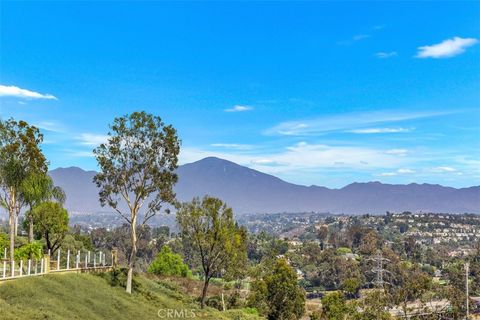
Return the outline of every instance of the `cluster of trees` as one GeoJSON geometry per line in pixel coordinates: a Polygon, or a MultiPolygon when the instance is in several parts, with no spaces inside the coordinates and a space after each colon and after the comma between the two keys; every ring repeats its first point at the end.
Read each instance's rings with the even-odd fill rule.
{"type": "MultiPolygon", "coordinates": [[[[335,292],[335,294],[325,296],[322,302],[323,311],[316,315],[323,319],[338,319],[338,313],[345,315],[339,318],[355,319],[378,319],[373,317],[368,318],[369,310],[384,310],[398,306],[406,316],[413,301],[427,307],[430,302],[447,299],[451,305],[445,313],[452,319],[462,319],[466,311],[465,278],[465,262],[470,261],[470,292],[474,295],[478,294],[480,249],[478,245],[475,253],[466,257],[452,258],[442,251],[423,246],[410,237],[393,238],[389,241],[376,229],[366,227],[360,224],[340,225],[331,221],[331,225],[325,225],[315,230],[318,238],[314,241],[304,241],[300,248],[290,251],[286,255],[294,266],[303,272],[305,278],[300,282],[309,292],[335,292]],[[374,290],[376,298],[361,297],[360,289],[374,290]],[[381,270],[383,283],[378,283],[379,267],[381,270]]],[[[379,319],[388,317],[388,315],[382,315],[379,319]]]]}
{"type": "MultiPolygon", "coordinates": [[[[11,262],[28,253],[28,257],[41,254],[42,244],[34,243],[34,239],[45,239],[47,250],[52,254],[58,249],[68,230],[68,214],[62,206],[65,200],[65,193],[58,187],[54,186],[52,180],[47,174],[48,162],[43,154],[40,146],[43,140],[43,136],[38,129],[24,121],[17,121],[11,119],[4,121],[0,120],[0,206],[4,207],[8,213],[9,219],[8,225],[9,229],[9,254],[11,262]],[[28,233],[28,243],[21,248],[15,242],[18,231],[20,217],[21,213],[25,213],[24,226],[28,233]]],[[[4,246],[3,240],[0,245],[4,246]]]]}
{"type": "MultiPolygon", "coordinates": [[[[143,112],[135,112],[127,116],[116,118],[110,128],[108,141],[94,150],[100,170],[94,179],[100,190],[100,203],[112,207],[126,222],[130,239],[128,246],[128,270],[126,291],[131,293],[133,272],[137,262],[138,246],[142,231],[146,229],[146,222],[163,209],[168,212],[171,207],[177,208],[177,222],[180,229],[179,235],[181,252],[186,265],[178,256],[164,245],[149,268],[150,272],[165,275],[188,275],[189,271],[187,265],[197,269],[203,278],[203,288],[200,300],[201,307],[205,307],[208,288],[213,277],[236,280],[243,279],[247,274],[247,231],[235,222],[232,209],[219,199],[207,196],[202,199],[195,198],[190,202],[181,204],[176,201],[173,187],[178,178],[176,173],[180,141],[174,128],[170,125],[165,125],[159,117],[143,112]]],[[[258,278],[258,288],[268,288],[262,295],[262,301],[270,306],[278,305],[281,309],[271,307],[262,311],[272,319],[299,319],[304,312],[304,293],[297,283],[295,271],[283,260],[278,262],[273,271],[258,278]],[[283,303],[284,299],[293,299],[292,305],[283,303]]],[[[261,294],[254,290],[253,294],[261,294]]]]}

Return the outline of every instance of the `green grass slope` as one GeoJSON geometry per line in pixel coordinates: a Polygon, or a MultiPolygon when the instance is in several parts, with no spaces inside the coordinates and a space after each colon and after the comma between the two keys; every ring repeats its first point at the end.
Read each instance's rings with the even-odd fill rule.
{"type": "Polygon", "coordinates": [[[87,274],[58,274],[38,277],[32,277],[20,279],[0,284],[0,319],[7,319],[146,319],[161,319],[157,312],[161,309],[194,310],[195,319],[206,319],[219,320],[223,319],[250,320],[261,319],[257,316],[248,314],[241,310],[230,310],[226,312],[222,312],[212,309],[201,310],[191,297],[185,295],[176,289],[174,285],[160,281],[156,281],[140,277],[135,278],[139,286],[132,295],[127,295],[122,287],[113,287],[103,278],[95,275],[87,274]]]}

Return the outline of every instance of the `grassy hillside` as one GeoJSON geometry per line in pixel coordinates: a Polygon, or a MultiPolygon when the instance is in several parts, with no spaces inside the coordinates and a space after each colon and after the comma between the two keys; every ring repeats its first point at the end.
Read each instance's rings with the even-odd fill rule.
{"type": "Polygon", "coordinates": [[[39,277],[25,278],[0,284],[0,307],[2,319],[130,319],[161,319],[158,315],[159,309],[194,310],[197,319],[239,319],[252,320],[261,318],[254,315],[248,314],[242,310],[233,310],[222,312],[210,308],[202,311],[192,298],[182,293],[172,284],[165,282],[152,280],[141,277],[136,278],[138,286],[132,295],[126,294],[123,288],[118,286],[112,287],[107,280],[99,276],[88,274],[58,274],[39,277]]]}

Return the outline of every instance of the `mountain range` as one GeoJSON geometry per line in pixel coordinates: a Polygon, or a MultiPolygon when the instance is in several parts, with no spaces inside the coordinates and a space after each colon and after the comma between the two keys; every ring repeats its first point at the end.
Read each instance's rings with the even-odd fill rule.
{"type": "MultiPolygon", "coordinates": [[[[210,157],[198,161],[180,166],[177,171],[179,180],[175,187],[178,201],[187,201],[196,196],[202,197],[206,194],[220,198],[233,208],[236,214],[287,212],[323,212],[353,214],[381,214],[387,211],[395,212],[410,211],[461,213],[480,213],[480,185],[461,189],[431,184],[416,184],[400,185],[384,184],[379,182],[353,183],[339,189],[331,189],[319,186],[306,186],[289,183],[278,178],[219,158],[210,157]]],[[[106,212],[112,211],[109,207],[101,208],[98,199],[98,190],[92,180],[96,172],[73,167],[56,169],[49,172],[55,184],[63,188],[67,194],[66,209],[78,212],[106,212]]]]}

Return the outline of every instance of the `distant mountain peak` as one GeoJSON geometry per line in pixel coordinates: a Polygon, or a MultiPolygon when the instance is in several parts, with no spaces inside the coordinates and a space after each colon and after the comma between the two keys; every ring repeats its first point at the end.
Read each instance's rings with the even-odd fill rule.
{"type": "MultiPolygon", "coordinates": [[[[331,189],[319,186],[305,186],[289,183],[271,175],[216,157],[208,157],[192,163],[179,166],[178,170],[179,180],[175,187],[178,200],[188,201],[195,197],[201,197],[208,194],[222,199],[238,213],[297,212],[323,212],[356,214],[413,211],[420,211],[463,213],[480,213],[480,186],[458,189],[431,184],[384,184],[378,181],[352,183],[340,189],[331,189]]],[[[49,172],[55,183],[65,189],[67,196],[66,209],[82,212],[98,212],[107,210],[101,208],[98,201],[98,190],[93,182],[94,171],[86,171],[78,167],[56,168],[49,172]]]]}

